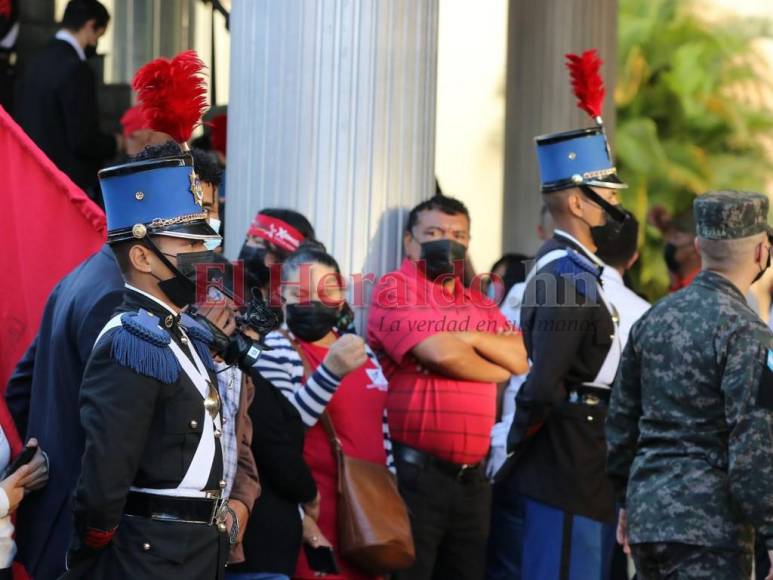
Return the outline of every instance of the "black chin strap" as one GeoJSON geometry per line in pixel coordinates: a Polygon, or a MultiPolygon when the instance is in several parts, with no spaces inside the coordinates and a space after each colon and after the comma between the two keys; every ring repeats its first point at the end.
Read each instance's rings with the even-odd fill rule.
{"type": "MultiPolygon", "coordinates": [[[[186,277],[178,269],[177,267],[172,264],[163,252],[161,252],[157,245],[153,242],[150,236],[146,236],[144,240],[146,244],[151,250],[174,275],[182,278],[186,277]]],[[[161,279],[157,276],[151,272],[151,273],[157,280],[161,281],[161,279]]]]}
{"type": "Polygon", "coordinates": [[[613,219],[622,224],[627,219],[627,215],[618,207],[610,203],[593,190],[589,185],[581,184],[579,187],[586,197],[596,203],[613,219]]]}

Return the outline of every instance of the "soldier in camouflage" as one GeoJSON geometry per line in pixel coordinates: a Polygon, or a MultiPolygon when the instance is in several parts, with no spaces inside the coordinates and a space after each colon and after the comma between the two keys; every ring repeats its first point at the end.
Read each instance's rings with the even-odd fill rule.
{"type": "Polygon", "coordinates": [[[661,300],[633,327],[614,386],[606,427],[609,475],[624,510],[618,529],[618,541],[629,546],[641,580],[672,579],[740,580],[750,578],[754,531],[762,536],[773,562],[773,334],[745,302],[744,294],[770,264],[769,228],[767,224],[768,198],[756,193],[720,192],[699,196],[694,203],[698,247],[704,268],[690,286],[661,300]]]}

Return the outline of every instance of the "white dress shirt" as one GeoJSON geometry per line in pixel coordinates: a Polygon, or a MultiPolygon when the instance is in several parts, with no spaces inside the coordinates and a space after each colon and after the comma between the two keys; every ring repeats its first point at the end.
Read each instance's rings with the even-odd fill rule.
{"type": "Polygon", "coordinates": [[[605,265],[601,277],[604,291],[609,301],[618,311],[619,321],[619,334],[623,348],[625,348],[631,328],[646,311],[650,308],[650,304],[626,286],[620,273],[616,269],[605,265]]]}
{"type": "Polygon", "coordinates": [[[86,58],[84,50],[80,45],[73,35],[65,29],[61,29],[56,33],[55,38],[66,42],[71,45],[76,52],[78,56],[81,61],[86,61],[86,58]]]}

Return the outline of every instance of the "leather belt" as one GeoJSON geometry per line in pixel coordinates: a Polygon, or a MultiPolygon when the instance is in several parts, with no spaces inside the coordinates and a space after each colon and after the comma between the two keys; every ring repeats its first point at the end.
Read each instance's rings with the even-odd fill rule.
{"type": "Polygon", "coordinates": [[[169,496],[165,496],[136,492],[129,492],[124,509],[124,514],[158,520],[209,525],[220,524],[222,508],[226,505],[227,498],[216,497],[212,498],[192,498],[169,496]]]}
{"type": "Polygon", "coordinates": [[[394,453],[397,459],[423,469],[430,467],[461,482],[467,482],[476,481],[483,478],[482,463],[480,462],[473,464],[459,464],[443,460],[433,455],[400,443],[394,442],[394,453]]]}

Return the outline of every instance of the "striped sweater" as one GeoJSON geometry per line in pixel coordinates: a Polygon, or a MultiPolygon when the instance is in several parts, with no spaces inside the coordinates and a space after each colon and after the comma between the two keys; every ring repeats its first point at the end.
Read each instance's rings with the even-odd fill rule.
{"type": "MultiPolygon", "coordinates": [[[[304,384],[304,368],[301,358],[285,335],[278,331],[271,331],[263,341],[272,349],[263,351],[255,367],[257,371],[286,397],[299,413],[304,424],[309,428],[315,425],[335,393],[341,380],[321,363],[304,384]]],[[[388,467],[394,472],[394,462],[386,408],[382,420],[382,429],[388,467]]],[[[366,346],[367,355],[376,367],[381,368],[377,358],[370,348],[366,346]]]]}

